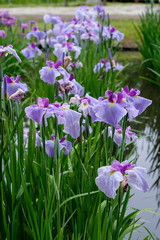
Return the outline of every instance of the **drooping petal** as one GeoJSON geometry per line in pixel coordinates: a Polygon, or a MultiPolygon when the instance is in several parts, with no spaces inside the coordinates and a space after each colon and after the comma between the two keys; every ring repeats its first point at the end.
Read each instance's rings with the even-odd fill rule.
{"type": "Polygon", "coordinates": [[[67,155],[68,155],[70,151],[72,148],[72,143],[70,141],[64,140],[66,141],[61,142],[61,144],[65,149],[65,150],[64,154],[67,155]]]}
{"type": "Polygon", "coordinates": [[[40,75],[40,78],[45,82],[46,82],[50,84],[54,84],[57,76],[61,76],[60,75],[59,71],[55,68],[53,68],[46,66],[48,67],[44,67],[39,71],[40,75]]]}
{"type": "Polygon", "coordinates": [[[93,109],[98,119],[99,117],[99,121],[102,121],[107,123],[115,127],[116,127],[119,122],[127,113],[127,112],[120,104],[116,103],[109,102],[103,101],[102,102],[96,105],[93,109]]]}
{"type": "Polygon", "coordinates": [[[127,177],[128,185],[132,187],[142,191],[145,192],[149,190],[149,186],[146,180],[146,169],[141,167],[135,167],[131,170],[127,170],[124,172],[128,174],[127,177]]]}
{"type": "Polygon", "coordinates": [[[139,109],[138,115],[140,115],[150,104],[151,106],[152,101],[148,99],[138,96],[134,96],[132,97],[128,97],[128,99],[129,103],[131,103],[138,111],[139,109]]]}
{"type": "Polygon", "coordinates": [[[109,166],[105,166],[107,167],[102,167],[98,169],[98,176],[95,180],[96,184],[101,191],[104,192],[107,197],[111,198],[115,198],[116,194],[116,190],[119,188],[121,180],[122,182],[124,178],[120,171],[111,172],[111,167],[109,166]]]}

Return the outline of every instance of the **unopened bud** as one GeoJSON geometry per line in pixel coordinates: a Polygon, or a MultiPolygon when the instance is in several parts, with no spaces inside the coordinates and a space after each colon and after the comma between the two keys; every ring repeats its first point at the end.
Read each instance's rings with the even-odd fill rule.
{"type": "Polygon", "coordinates": [[[68,68],[67,67],[72,60],[71,56],[67,56],[65,57],[64,58],[64,68],[68,68]]]}
{"type": "Polygon", "coordinates": [[[113,69],[116,69],[116,65],[114,60],[111,60],[112,65],[113,69]]]}
{"type": "Polygon", "coordinates": [[[128,185],[127,176],[125,174],[124,179],[121,185],[122,189],[126,192],[128,191],[128,185]]]}

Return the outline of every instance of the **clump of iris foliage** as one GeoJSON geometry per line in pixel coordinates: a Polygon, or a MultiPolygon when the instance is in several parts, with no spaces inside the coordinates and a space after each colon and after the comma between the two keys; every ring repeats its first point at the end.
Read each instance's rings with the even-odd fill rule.
{"type": "MultiPolygon", "coordinates": [[[[48,15],[44,15],[44,29],[39,29],[34,20],[16,25],[16,19],[5,11],[0,11],[1,29],[0,36],[0,79],[1,83],[0,110],[0,220],[0,239],[70,239],[74,240],[86,239],[90,240],[117,239],[121,240],[127,237],[131,239],[134,231],[144,225],[143,221],[139,222],[138,214],[143,210],[133,209],[128,210],[128,203],[134,192],[134,188],[145,192],[150,189],[145,178],[146,169],[136,166],[136,159],[130,159],[134,149],[133,143],[137,138],[130,126],[130,122],[150,105],[151,101],[140,96],[140,92],[136,89],[129,90],[124,84],[123,75],[123,67],[114,57],[120,43],[124,36],[115,27],[111,27],[109,17],[105,15],[102,5],[96,5],[92,11],[85,5],[78,8],[73,19],[66,22],[59,17],[48,15]],[[130,145],[130,153],[127,154],[126,150],[130,145]]],[[[157,239],[146,227],[146,234],[145,239],[157,239]]]]}
{"type": "Polygon", "coordinates": [[[156,10],[152,7],[154,7],[153,3],[152,3],[150,8],[147,8],[146,12],[140,17],[140,24],[136,26],[135,27],[136,30],[140,40],[139,43],[137,40],[137,44],[139,48],[139,50],[142,55],[144,59],[144,63],[149,70],[150,74],[150,77],[146,79],[160,86],[160,67],[159,63],[160,53],[160,38],[159,40],[160,32],[160,10],[158,9],[156,10]]]}

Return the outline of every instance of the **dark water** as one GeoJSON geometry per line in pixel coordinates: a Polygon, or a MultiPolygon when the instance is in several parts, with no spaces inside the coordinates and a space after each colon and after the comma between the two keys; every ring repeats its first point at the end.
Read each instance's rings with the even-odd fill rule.
{"type": "MultiPolygon", "coordinates": [[[[139,166],[147,168],[147,179],[151,188],[149,192],[144,193],[136,190],[133,191],[134,195],[130,201],[130,206],[135,208],[142,209],[149,208],[150,210],[160,214],[160,195],[160,87],[152,84],[145,80],[140,79],[139,76],[145,76],[148,72],[140,66],[142,61],[140,55],[136,53],[124,53],[122,60],[124,64],[128,63],[129,64],[126,70],[126,77],[128,84],[131,88],[138,88],[141,92],[141,96],[152,100],[152,105],[147,108],[145,112],[135,119],[140,123],[132,123],[132,128],[138,131],[137,135],[143,137],[137,140],[136,145],[136,150],[138,158],[137,162],[137,166],[139,166]]],[[[160,216],[151,213],[145,212],[139,215],[145,222],[146,220],[145,226],[160,239],[160,216]]],[[[139,234],[134,234],[133,240],[138,239],[144,239],[148,234],[146,230],[141,227],[140,231],[145,236],[141,236],[138,238],[139,234]]]]}

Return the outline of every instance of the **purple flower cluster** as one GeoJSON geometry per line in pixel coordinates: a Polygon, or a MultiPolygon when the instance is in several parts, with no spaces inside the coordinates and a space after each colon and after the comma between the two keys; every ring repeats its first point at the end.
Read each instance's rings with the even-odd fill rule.
{"type": "MultiPolygon", "coordinates": [[[[120,147],[122,143],[123,131],[122,127],[121,126],[117,126],[115,129],[114,136],[113,135],[113,140],[118,146],[119,147],[120,147]]],[[[127,145],[128,144],[129,144],[131,140],[136,140],[137,138],[137,136],[135,136],[135,133],[131,131],[131,128],[132,127],[128,126],[125,131],[125,139],[124,139],[127,145]]],[[[112,127],[108,127],[108,136],[112,137],[113,133],[112,132],[112,127]]]]}
{"type": "Polygon", "coordinates": [[[128,87],[126,87],[116,94],[109,90],[108,89],[105,93],[105,98],[100,96],[98,100],[87,95],[83,98],[82,99],[78,96],[72,97],[70,101],[70,103],[74,104],[79,105],[79,111],[83,112],[84,117],[88,114],[91,116],[93,122],[97,121],[104,122],[112,126],[117,127],[121,119],[128,113],[129,119],[130,121],[134,118],[142,113],[152,102],[151,100],[138,96],[141,93],[136,89],[131,89],[130,93],[129,91],[128,87]]]}
{"type": "Polygon", "coordinates": [[[80,133],[80,122],[81,114],[75,111],[70,109],[70,106],[66,103],[65,102],[62,106],[61,103],[57,102],[50,104],[49,103],[49,99],[47,98],[42,98],[44,99],[38,98],[36,103],[37,103],[38,104],[27,107],[25,110],[27,117],[40,124],[41,126],[43,117],[44,115],[46,126],[47,124],[47,118],[56,116],[58,120],[58,124],[63,124],[64,126],[64,132],[71,135],[73,139],[79,137],[80,133]]]}
{"type": "MultiPolygon", "coordinates": [[[[91,12],[88,6],[80,6],[75,13],[75,17],[68,22],[63,21],[61,18],[53,15],[44,15],[44,23],[51,24],[51,28],[46,32],[46,24],[43,33],[38,26],[34,27],[25,37],[31,41],[34,36],[37,43],[28,43],[28,47],[20,51],[24,56],[29,59],[40,56],[42,52],[37,46],[38,41],[46,51],[48,47],[47,60],[52,52],[59,59],[54,62],[50,60],[46,61],[46,66],[42,67],[39,72],[41,80],[52,85],[56,84],[59,88],[59,96],[63,101],[63,103],[56,101],[50,104],[48,98],[43,98],[38,97],[35,104],[25,108],[26,116],[42,126],[42,121],[44,117],[46,127],[48,123],[48,118],[56,118],[58,125],[63,125],[63,132],[70,135],[74,139],[78,138],[85,129],[84,125],[88,122],[85,118],[88,116],[92,122],[104,122],[108,129],[108,137],[112,137],[114,142],[118,145],[118,147],[122,145],[123,136],[126,144],[129,144],[131,140],[136,140],[137,138],[129,125],[125,130],[121,126],[121,121],[126,115],[130,121],[142,113],[152,102],[151,100],[141,97],[140,92],[136,89],[129,90],[127,86],[123,88],[117,93],[107,90],[104,97],[94,98],[88,94],[84,95],[84,88],[75,79],[76,73],[71,72],[84,65],[78,60],[74,61],[80,56],[82,48],[92,41],[96,44],[101,44],[102,41],[111,43],[115,39],[119,43],[123,40],[124,34],[119,32],[115,27],[107,26],[103,26],[105,15],[104,8],[98,3],[91,12]],[[100,17],[102,21],[102,25],[98,22],[100,17]],[[112,125],[115,128],[113,133],[112,125]],[[63,100],[67,98],[67,103],[63,100]]],[[[107,197],[115,198],[117,189],[121,186],[125,191],[128,185],[145,192],[149,189],[148,183],[145,179],[145,169],[133,165],[127,161],[121,163],[115,160],[111,166],[100,167],[98,170],[98,176],[95,181],[99,189],[105,193],[107,197]]],[[[27,90],[27,85],[20,83],[21,76],[11,77],[4,75],[2,86],[2,98],[6,92],[10,100],[18,100],[22,98],[27,90]]],[[[59,140],[52,134],[50,140],[45,140],[45,147],[46,153],[50,158],[54,157],[55,151],[55,144],[58,140],[59,150],[64,149],[64,154],[68,155],[72,148],[72,143],[66,140],[66,136],[59,140]]],[[[97,63],[93,69],[94,73],[104,73],[110,70],[115,71],[120,71],[124,68],[112,57],[109,49],[109,59],[102,59],[97,63]]],[[[14,55],[20,63],[21,60],[14,49],[11,45],[4,47],[0,45],[0,59],[10,53],[14,55]]],[[[13,26],[13,18],[6,12],[0,11],[0,18],[1,24],[8,26],[13,26]]],[[[32,20],[27,24],[20,24],[21,29],[30,29],[30,26],[37,24],[32,20]]],[[[36,146],[42,146],[42,140],[38,132],[36,132],[36,146]]],[[[24,131],[24,144],[27,144],[29,134],[28,129],[24,131]]],[[[1,30],[0,36],[5,39],[5,32],[1,30]]],[[[92,130],[89,125],[89,134],[92,130]]]]}
{"type": "Polygon", "coordinates": [[[0,10],[0,26],[1,24],[7,26],[7,27],[11,27],[15,25],[15,22],[18,20],[16,18],[8,13],[8,11],[1,9],[0,10]]]}
{"type": "Polygon", "coordinates": [[[93,68],[94,73],[101,72],[99,71],[103,72],[107,72],[112,69],[113,69],[114,72],[116,70],[121,71],[123,68],[124,67],[115,60],[117,59],[108,60],[110,59],[106,60],[108,59],[101,59],[99,63],[95,65],[94,70],[93,68]]]}

